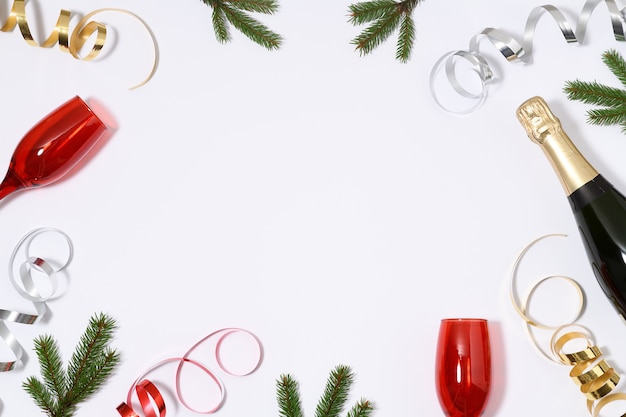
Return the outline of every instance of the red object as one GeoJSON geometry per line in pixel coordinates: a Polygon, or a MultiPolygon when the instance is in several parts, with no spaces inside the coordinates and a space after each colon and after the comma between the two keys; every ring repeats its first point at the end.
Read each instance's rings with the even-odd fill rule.
{"type": "Polygon", "coordinates": [[[481,415],[485,408],[489,394],[491,382],[491,352],[487,320],[481,319],[443,319],[440,325],[437,349],[436,368],[436,384],[439,401],[441,406],[449,417],[477,417],[481,415]]]}
{"type": "Polygon", "coordinates": [[[26,134],[17,146],[12,157],[6,176],[0,186],[0,200],[15,191],[22,189],[48,185],[58,180],[69,172],[92,148],[107,130],[106,125],[100,120],[80,97],[76,96],[65,103],[46,116],[26,134]]]}

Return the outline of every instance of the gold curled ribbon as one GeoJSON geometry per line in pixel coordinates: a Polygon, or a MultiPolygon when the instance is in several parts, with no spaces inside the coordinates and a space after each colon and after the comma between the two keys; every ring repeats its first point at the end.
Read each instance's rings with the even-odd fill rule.
{"type": "Polygon", "coordinates": [[[158,49],[156,39],[146,22],[137,15],[127,10],[115,8],[100,8],[84,16],[78,23],[70,35],[69,25],[72,14],[66,10],[61,10],[56,24],[52,32],[44,42],[38,43],[33,38],[26,15],[25,0],[14,0],[9,16],[6,21],[0,28],[1,32],[12,32],[17,25],[23,38],[29,45],[45,48],[54,47],[58,42],[60,50],[68,53],[78,60],[89,61],[93,60],[99,55],[105,44],[107,32],[105,25],[90,20],[94,15],[109,12],[121,13],[132,17],[138,21],[148,33],[153,43],[154,58],[151,69],[144,80],[129,88],[132,90],[144,85],[154,76],[158,63],[158,49]],[[95,39],[89,52],[85,56],[81,56],[80,52],[95,32],[95,39]]]}
{"type": "MultiPolygon", "coordinates": [[[[149,26],[141,17],[125,9],[113,8],[101,8],[87,14],[84,18],[80,20],[72,34],[71,40],[71,44],[76,44],[77,48],[76,55],[72,54],[75,58],[81,59],[77,55],[82,46],[86,41],[97,29],[95,22],[89,22],[89,19],[98,14],[109,12],[121,13],[129,16],[137,20],[143,27],[149,35],[152,41],[153,47],[153,60],[151,68],[147,76],[139,83],[129,88],[131,90],[136,89],[146,84],[154,75],[158,66],[159,56],[156,38],[149,26]]],[[[94,48],[84,59],[88,58],[93,59],[99,52],[99,49],[92,58],[89,57],[94,53],[95,45],[94,48]]]]}
{"type": "Polygon", "coordinates": [[[521,42],[505,31],[490,27],[485,28],[471,38],[468,50],[459,50],[446,53],[435,63],[430,75],[430,90],[432,96],[439,107],[449,112],[459,114],[470,113],[482,105],[486,100],[489,86],[495,78],[488,60],[480,51],[480,41],[485,38],[492,44],[507,61],[513,63],[518,62],[529,63],[531,59],[535,29],[540,18],[547,13],[555,21],[567,43],[582,43],[584,39],[591,15],[599,3],[603,2],[607,7],[614,37],[616,41],[625,41],[626,8],[620,9],[614,0],[587,0],[578,16],[575,31],[560,9],[550,4],[535,7],[530,13],[526,22],[523,38],[521,42]],[[450,107],[443,104],[435,84],[439,74],[445,68],[445,75],[453,93],[466,99],[473,100],[474,105],[462,110],[454,110],[450,107]],[[469,70],[478,76],[481,86],[479,92],[474,92],[464,87],[457,77],[459,61],[469,64],[469,70]]]}
{"type": "MultiPolygon", "coordinates": [[[[510,282],[510,297],[515,310],[525,322],[529,337],[534,346],[546,357],[556,363],[572,367],[569,376],[586,398],[588,411],[594,417],[598,417],[602,408],[612,401],[626,401],[626,394],[613,392],[620,381],[620,376],[617,372],[603,357],[601,349],[594,343],[590,330],[583,326],[575,323],[580,316],[584,306],[584,296],[580,285],[574,280],[568,277],[554,276],[543,278],[533,285],[525,298],[520,300],[515,290],[518,267],[526,253],[538,242],[546,238],[555,236],[566,237],[562,234],[552,234],[542,236],[532,241],[520,252],[513,265],[510,282]],[[530,318],[527,311],[527,307],[538,286],[544,282],[555,278],[564,279],[576,288],[579,298],[579,308],[573,321],[557,326],[551,326],[540,323],[530,318]],[[552,331],[550,342],[550,354],[546,353],[539,345],[531,328],[538,328],[552,331]],[[585,348],[571,352],[567,351],[566,347],[576,340],[584,342],[585,348]]],[[[626,413],[621,416],[626,417],[626,413]]]]}
{"type": "Polygon", "coordinates": [[[65,233],[57,229],[51,228],[39,228],[30,232],[19,241],[12,254],[9,263],[9,278],[16,291],[24,298],[33,303],[37,314],[24,313],[10,310],[0,309],[0,337],[7,345],[16,359],[9,361],[0,361],[0,372],[12,371],[25,354],[23,348],[16,338],[7,327],[6,322],[10,322],[31,325],[37,323],[46,313],[48,309],[46,302],[56,295],[57,287],[57,281],[56,274],[66,268],[70,263],[73,257],[73,246],[71,241],[65,233]],[[30,255],[30,245],[37,236],[49,232],[59,234],[64,238],[68,246],[68,253],[67,258],[61,266],[55,269],[52,263],[43,258],[30,255]],[[48,295],[41,295],[31,276],[31,270],[35,270],[47,276],[50,284],[50,290],[48,295]],[[13,271],[18,253],[24,247],[26,260],[20,264],[19,273],[20,280],[18,281],[13,271]]]}

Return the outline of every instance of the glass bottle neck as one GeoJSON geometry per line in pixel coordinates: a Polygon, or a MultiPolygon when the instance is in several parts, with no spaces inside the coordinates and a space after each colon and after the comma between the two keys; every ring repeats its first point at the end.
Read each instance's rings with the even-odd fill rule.
{"type": "Polygon", "coordinates": [[[553,167],[568,197],[574,192],[596,177],[598,173],[579,151],[571,141],[567,134],[560,129],[554,129],[556,130],[546,135],[544,140],[540,145],[541,148],[553,167]]]}
{"type": "Polygon", "coordinates": [[[563,130],[560,121],[552,112],[543,98],[537,96],[529,99],[520,105],[516,113],[518,119],[527,132],[530,139],[540,146],[553,167],[568,197],[599,174],[578,150],[563,130]]]}

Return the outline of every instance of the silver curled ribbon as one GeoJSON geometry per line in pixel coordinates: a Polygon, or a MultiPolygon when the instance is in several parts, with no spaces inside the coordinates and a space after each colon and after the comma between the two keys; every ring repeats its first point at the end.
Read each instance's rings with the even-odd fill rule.
{"type": "MultiPolygon", "coordinates": [[[[527,252],[538,242],[549,237],[566,237],[562,234],[552,234],[539,237],[527,245],[516,258],[512,269],[510,283],[510,298],[515,310],[525,322],[529,338],[536,349],[549,360],[558,364],[572,367],[568,375],[585,397],[587,408],[592,417],[598,417],[601,411],[607,404],[617,401],[626,401],[626,393],[614,391],[621,378],[613,366],[604,359],[602,350],[595,344],[590,330],[586,327],[576,323],[584,308],[584,297],[582,289],[578,283],[570,277],[554,275],[542,278],[533,285],[525,298],[521,299],[516,294],[516,278],[519,265],[527,252]],[[552,279],[562,279],[574,287],[578,295],[579,306],[573,319],[561,325],[546,325],[529,317],[528,306],[532,297],[539,286],[552,279]],[[533,333],[533,328],[548,330],[552,332],[550,340],[550,353],[541,348],[533,333]],[[572,345],[575,340],[584,342],[584,348],[573,351],[568,351],[567,347],[572,345]]],[[[622,417],[626,416],[625,412],[622,417]]]]}
{"type": "Polygon", "coordinates": [[[460,114],[467,114],[482,106],[487,97],[489,86],[493,81],[495,77],[488,60],[480,51],[480,42],[486,38],[508,62],[514,63],[518,62],[529,63],[531,59],[535,31],[537,23],[544,14],[549,14],[557,24],[564,38],[567,43],[583,43],[590,17],[599,3],[603,2],[607,7],[611,22],[613,34],[616,41],[625,41],[626,7],[620,9],[614,0],[587,0],[578,16],[577,22],[574,30],[565,16],[558,8],[552,5],[543,5],[535,7],[530,13],[527,19],[523,37],[521,42],[503,30],[490,27],[485,28],[471,38],[468,50],[459,50],[446,53],[437,61],[431,71],[429,84],[432,97],[440,108],[451,113],[460,114]],[[442,70],[445,70],[445,77],[452,92],[463,98],[468,99],[473,104],[461,110],[456,110],[442,103],[441,94],[437,89],[436,82],[442,70]],[[468,66],[470,71],[477,75],[481,87],[476,91],[467,87],[459,80],[457,73],[461,62],[468,66]]]}
{"type": "Polygon", "coordinates": [[[71,241],[65,233],[55,228],[39,228],[31,231],[22,238],[15,247],[10,258],[8,272],[11,283],[17,292],[24,298],[33,303],[36,314],[26,313],[10,310],[0,309],[0,337],[8,346],[16,359],[9,361],[0,361],[0,372],[11,371],[24,355],[24,349],[5,323],[10,322],[31,325],[40,321],[45,315],[48,308],[46,302],[56,295],[58,287],[57,273],[63,270],[71,263],[73,256],[73,246],[71,241]],[[44,233],[53,233],[61,235],[67,243],[68,249],[68,254],[64,263],[55,268],[53,263],[39,256],[31,256],[30,251],[31,245],[34,239],[44,233]],[[41,294],[36,285],[31,274],[33,270],[44,274],[49,281],[50,288],[46,295],[41,294]],[[19,266],[19,281],[14,272],[18,255],[23,248],[25,259],[19,266]]]}

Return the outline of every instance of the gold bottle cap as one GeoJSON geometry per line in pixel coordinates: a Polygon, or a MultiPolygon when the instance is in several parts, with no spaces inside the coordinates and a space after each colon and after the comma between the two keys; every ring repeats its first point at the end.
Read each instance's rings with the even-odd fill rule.
{"type": "Polygon", "coordinates": [[[543,98],[539,97],[533,97],[524,102],[517,110],[516,115],[531,140],[540,146],[548,158],[558,176],[565,191],[568,196],[581,187],[596,177],[598,173],[578,150],[567,135],[562,129],[560,121],[552,112],[543,98]]]}
{"type": "Polygon", "coordinates": [[[517,117],[521,124],[525,128],[530,139],[538,144],[543,144],[547,135],[561,132],[561,126],[560,121],[552,112],[543,98],[537,96],[529,99],[517,108],[517,117]]]}

